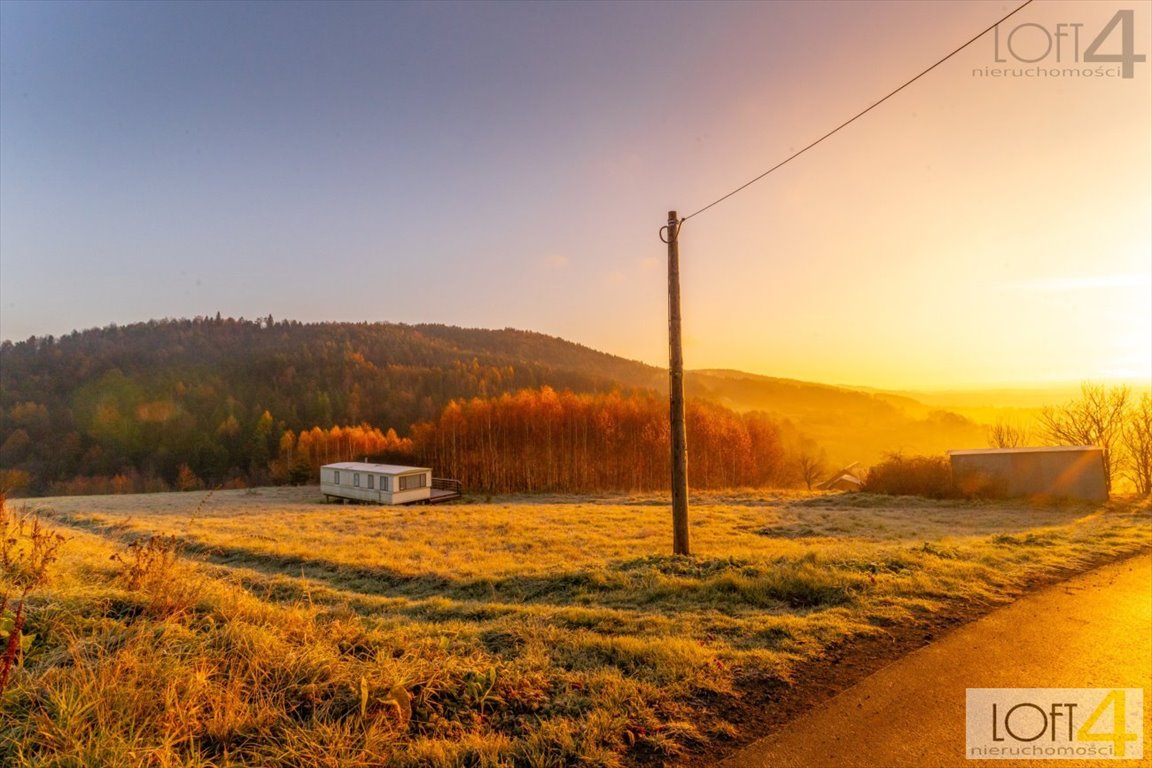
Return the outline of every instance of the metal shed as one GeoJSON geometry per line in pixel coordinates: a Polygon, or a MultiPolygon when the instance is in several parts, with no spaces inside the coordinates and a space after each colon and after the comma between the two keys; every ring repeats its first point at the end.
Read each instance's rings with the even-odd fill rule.
{"type": "Polygon", "coordinates": [[[1098,501],[1108,500],[1108,489],[1105,475],[1102,449],[1095,446],[1045,447],[974,449],[948,451],[955,484],[962,490],[970,493],[983,491],[1011,497],[1028,496],[1046,496],[1098,501]]]}

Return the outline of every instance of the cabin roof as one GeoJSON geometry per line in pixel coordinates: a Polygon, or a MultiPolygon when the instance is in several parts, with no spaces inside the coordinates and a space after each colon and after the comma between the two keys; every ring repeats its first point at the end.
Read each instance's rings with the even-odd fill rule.
{"type": "Polygon", "coordinates": [[[430,472],[431,468],[360,462],[342,462],[323,465],[323,468],[329,469],[371,472],[380,474],[395,475],[404,474],[412,472],[430,472]]]}

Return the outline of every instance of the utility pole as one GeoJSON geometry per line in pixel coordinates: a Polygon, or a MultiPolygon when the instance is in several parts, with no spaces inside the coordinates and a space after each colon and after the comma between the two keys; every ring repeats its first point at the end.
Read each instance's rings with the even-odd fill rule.
{"type": "Polygon", "coordinates": [[[668,247],[670,380],[671,469],[673,533],[673,550],[676,555],[689,555],[688,504],[683,358],[682,352],[678,240],[680,224],[676,211],[669,211],[667,225],[664,230],[668,247]]]}

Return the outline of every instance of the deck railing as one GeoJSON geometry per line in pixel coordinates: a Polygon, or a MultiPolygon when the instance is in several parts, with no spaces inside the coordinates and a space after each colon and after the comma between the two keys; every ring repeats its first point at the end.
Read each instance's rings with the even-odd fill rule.
{"type": "Polygon", "coordinates": [[[462,483],[456,479],[438,478],[433,477],[431,483],[431,488],[434,490],[446,491],[458,494],[462,494],[462,483]]]}

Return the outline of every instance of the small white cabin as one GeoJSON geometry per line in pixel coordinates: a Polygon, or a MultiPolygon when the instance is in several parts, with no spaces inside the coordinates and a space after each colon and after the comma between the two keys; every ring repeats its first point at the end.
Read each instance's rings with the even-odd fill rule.
{"type": "Polygon", "coordinates": [[[431,496],[431,469],[427,468],[358,462],[341,462],[322,466],[320,475],[321,489],[327,500],[332,498],[349,499],[385,505],[404,504],[428,500],[431,496]]]}

